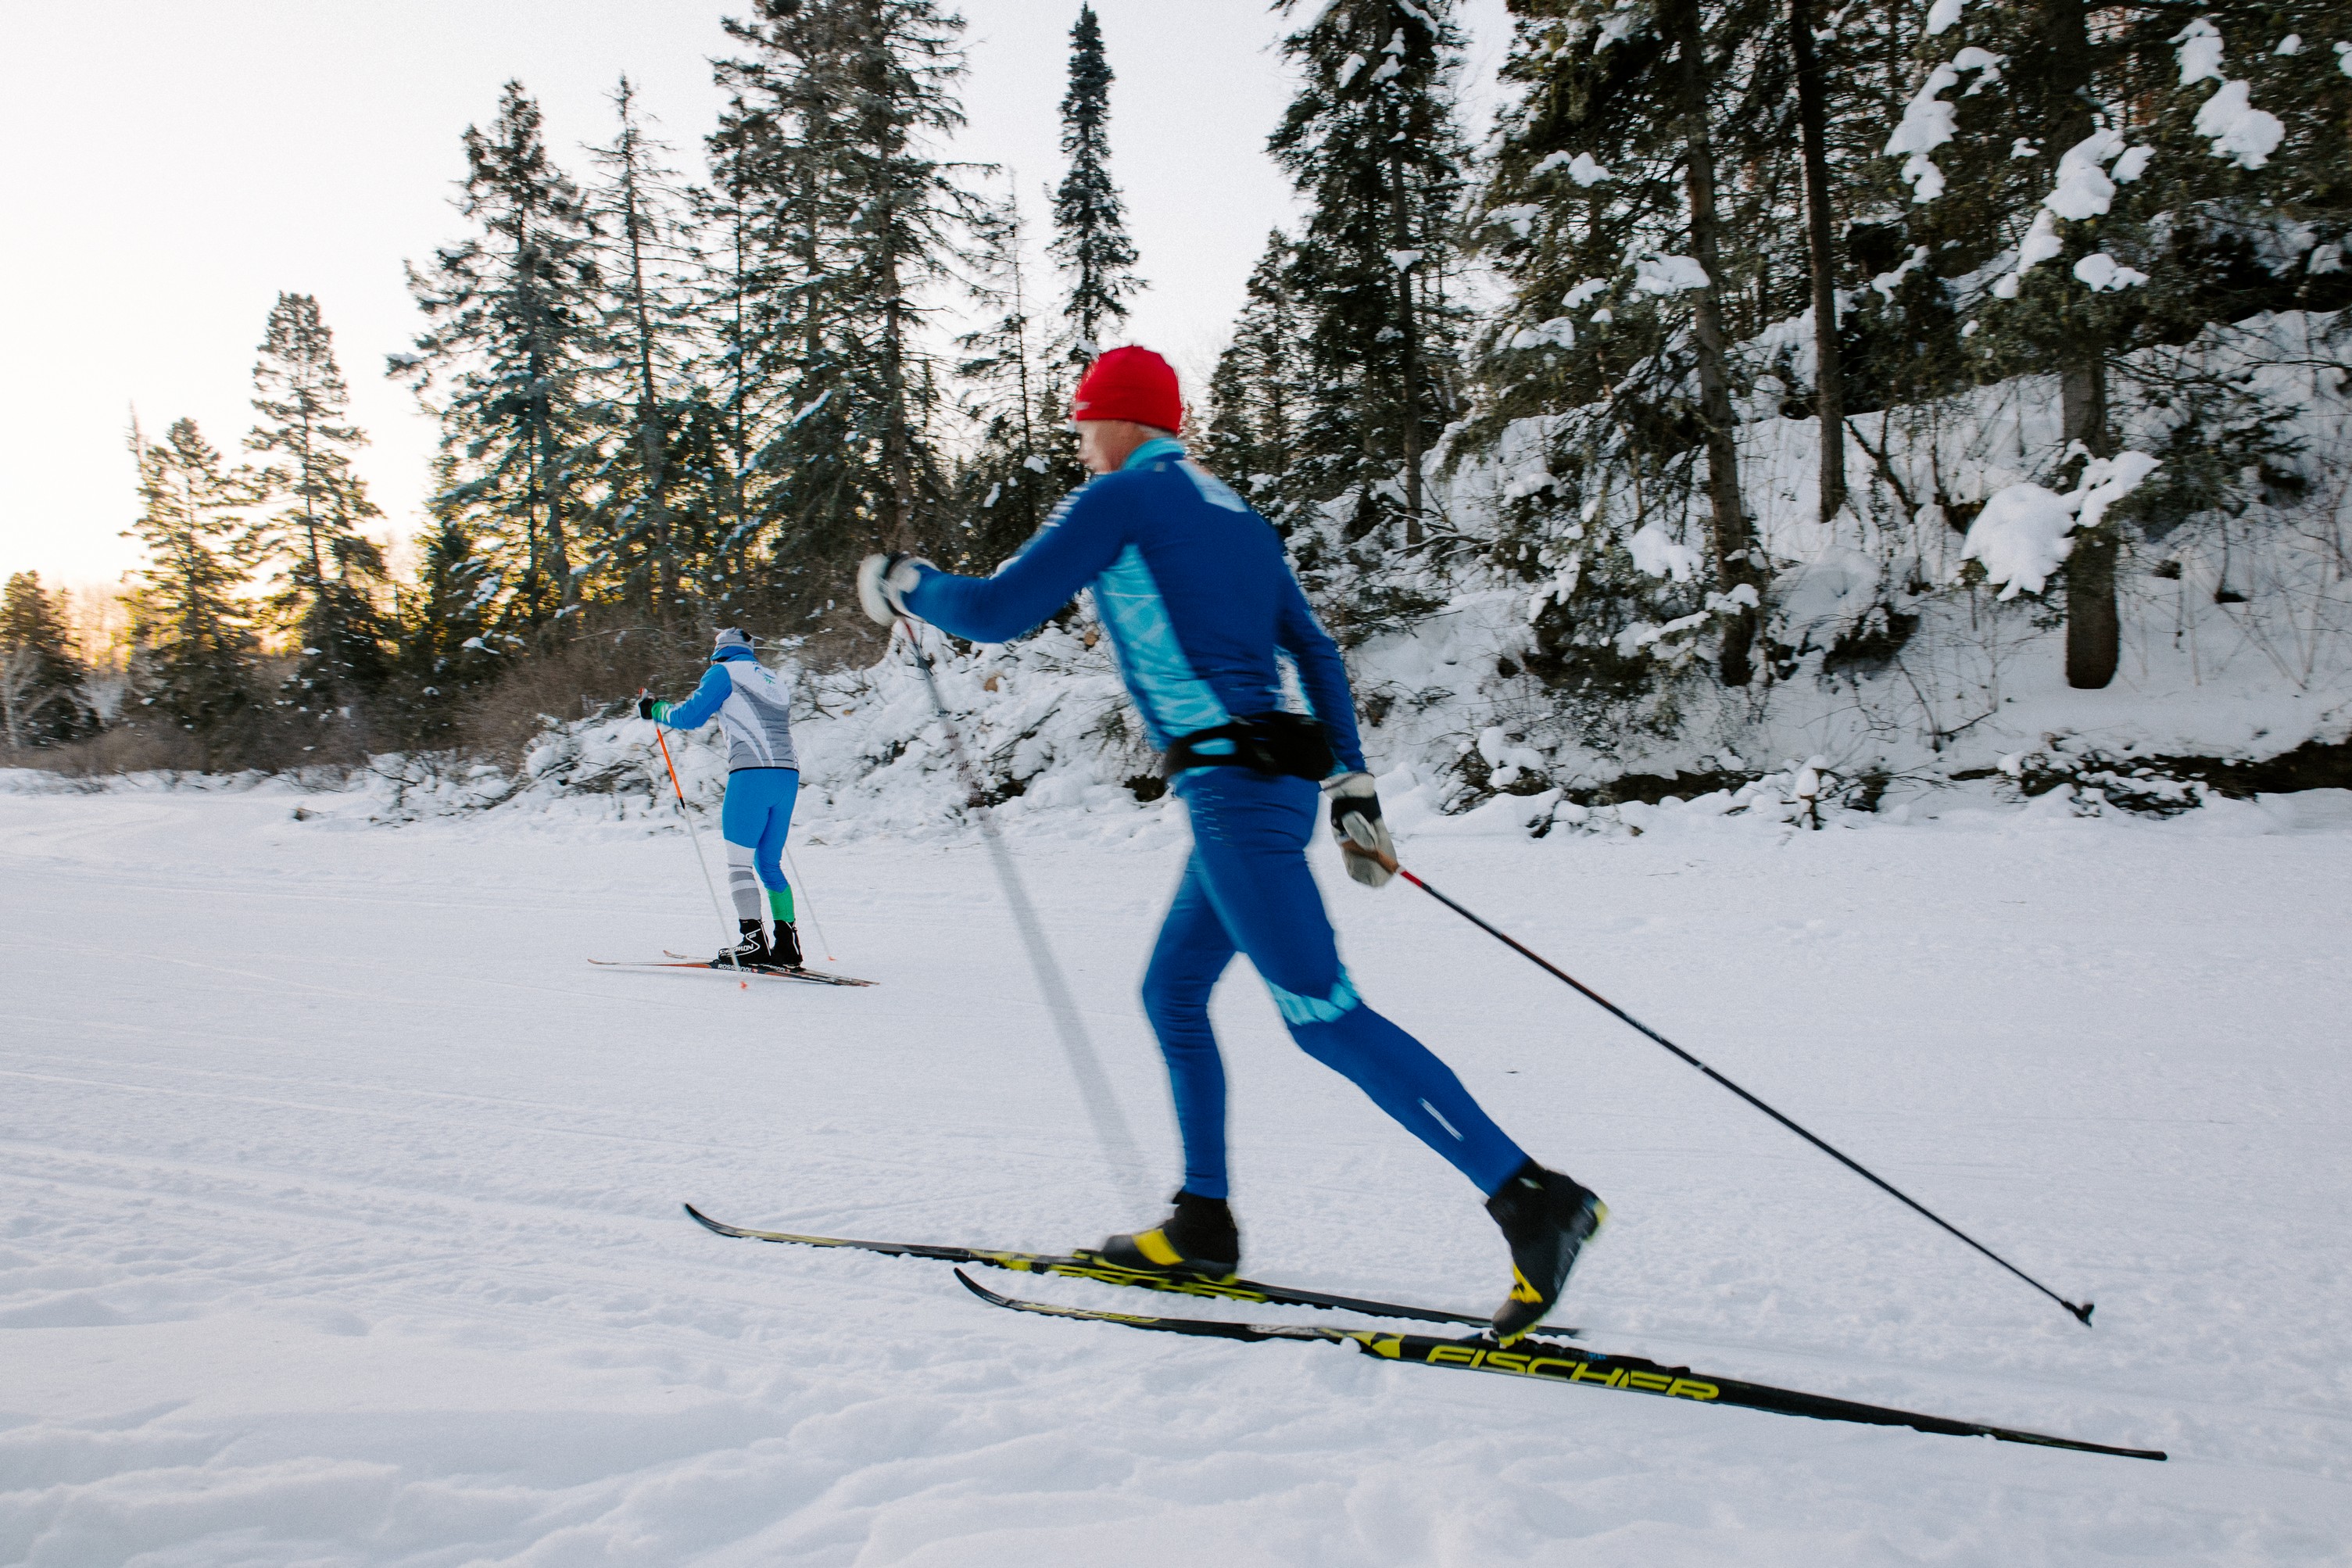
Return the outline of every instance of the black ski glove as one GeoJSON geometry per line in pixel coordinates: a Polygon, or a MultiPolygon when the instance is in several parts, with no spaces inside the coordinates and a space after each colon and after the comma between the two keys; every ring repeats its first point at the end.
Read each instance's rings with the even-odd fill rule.
{"type": "Polygon", "coordinates": [[[1394,875],[1393,843],[1383,821],[1373,779],[1364,772],[1348,772],[1324,780],[1321,786],[1330,797],[1330,820],[1334,839],[1340,846],[1343,863],[1351,878],[1375,889],[1387,884],[1394,875]]]}
{"type": "Polygon", "coordinates": [[[657,704],[649,695],[641,693],[636,704],[636,713],[641,720],[653,720],[657,704]]]}

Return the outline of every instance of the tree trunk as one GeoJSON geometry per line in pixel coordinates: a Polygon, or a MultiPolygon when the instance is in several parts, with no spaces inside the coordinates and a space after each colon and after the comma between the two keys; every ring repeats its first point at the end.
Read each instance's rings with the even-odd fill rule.
{"type": "MultiPolygon", "coordinates": [[[[1393,267],[1398,287],[1398,322],[1402,336],[1400,347],[1402,450],[1405,477],[1406,507],[1404,542],[1407,548],[1417,548],[1423,542],[1423,512],[1422,436],[1418,416],[1418,381],[1420,368],[1417,314],[1411,268],[1393,267]]],[[[1398,159],[1390,159],[1392,251],[1400,252],[1413,248],[1406,201],[1404,169],[1398,159]]]]}
{"type": "MultiPolygon", "coordinates": [[[[1708,89],[1704,35],[1697,0],[1672,0],[1661,12],[1662,29],[1679,51],[1690,237],[1694,256],[1709,281],[1694,292],[1694,335],[1712,517],[1712,540],[1721,591],[1727,594],[1745,584],[1760,597],[1763,577],[1752,556],[1753,532],[1738,484],[1735,414],[1730,395],[1724,331],[1717,293],[1719,275],[1719,219],[1716,206],[1716,173],[1708,120],[1708,89]]],[[[1719,671],[1725,685],[1744,688],[1754,675],[1752,653],[1760,620],[1757,607],[1743,607],[1725,616],[1719,671]]]]}
{"type": "MultiPolygon", "coordinates": [[[[2115,583],[2118,543],[2109,523],[2074,534],[2066,567],[2066,617],[2065,673],[2069,686],[2079,689],[2102,689],[2111,682],[2119,662],[2120,626],[2115,583]]],[[[2095,458],[2113,456],[2106,408],[2105,366],[2102,358],[2094,356],[2062,371],[2062,425],[2064,440],[2079,443],[2095,458]]]]}
{"type": "Polygon", "coordinates": [[[906,375],[903,301],[898,293],[898,268],[894,258],[885,264],[884,283],[890,295],[885,302],[882,369],[887,407],[885,411],[884,454],[893,512],[893,548],[903,552],[915,549],[911,436],[906,375]]]}
{"type": "Polygon", "coordinates": [[[1817,363],[1814,403],[1819,432],[1819,516],[1824,523],[1833,521],[1845,500],[1843,378],[1835,283],[1835,258],[1827,153],[1825,90],[1813,36],[1811,0],[1789,0],[1789,26],[1799,105],[1817,363]]]}

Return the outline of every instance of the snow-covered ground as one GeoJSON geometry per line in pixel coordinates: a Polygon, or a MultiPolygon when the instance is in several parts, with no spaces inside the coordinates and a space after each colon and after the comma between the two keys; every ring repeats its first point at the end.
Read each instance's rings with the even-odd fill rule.
{"type": "MultiPolygon", "coordinates": [[[[1350,964],[1370,998],[1437,1046],[1526,1144],[1601,1190],[1615,1221],[1576,1279],[1567,1313],[1598,1347],[1915,1409],[2172,1451],[2161,1466],[1391,1366],[1328,1345],[1223,1345],[994,1312],[931,1264],[725,1242],[682,1219],[681,1198],[746,1224],[1056,1249],[1140,1219],[1097,1154],[977,844],[866,833],[795,848],[841,967],[883,982],[862,991],[591,971],[582,960],[711,944],[718,933],[683,837],[654,820],[514,810],[370,827],[371,801],[262,789],[0,795],[0,1563],[53,1565],[743,1563],[1716,1564],[2346,1562],[2352,1531],[2352,1068],[2346,1051],[2352,799],[2334,793],[2214,805],[2164,823],[1958,805],[1815,832],[1670,807],[1635,812],[1641,832],[1479,835],[1475,820],[1428,821],[1406,849],[1419,870],[2068,1291],[2100,1303],[2090,1331],[1402,884],[1376,895],[1330,879],[1350,964]]],[[[1234,1080],[1238,1202],[1255,1273],[1481,1310],[1500,1293],[1500,1244],[1458,1178],[1286,1041],[1261,990],[1238,969],[1218,999],[1234,1080]]],[[[1174,1169],[1163,1088],[1130,992],[1183,843],[1174,808],[1098,805],[1103,832],[1022,830],[1023,865],[1164,1191],[1174,1169]]],[[[1026,1294],[1150,1310],[1167,1300],[1024,1279],[1026,1294]]]]}

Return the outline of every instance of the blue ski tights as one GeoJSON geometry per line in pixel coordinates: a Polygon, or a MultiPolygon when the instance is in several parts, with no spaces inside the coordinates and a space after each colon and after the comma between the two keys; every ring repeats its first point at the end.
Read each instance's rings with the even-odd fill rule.
{"type": "Polygon", "coordinates": [[[730,896],[739,918],[748,921],[761,917],[763,888],[770,910],[780,923],[793,920],[792,892],[782,866],[782,856],[797,796],[800,776],[796,768],[740,768],[730,772],[721,808],[721,833],[726,845],[730,896]]]}
{"type": "Polygon", "coordinates": [[[1296,1043],[1310,1056],[1350,1079],[1380,1107],[1461,1171],[1486,1194],[1497,1190],[1527,1157],[1493,1122],[1447,1067],[1411,1035],[1362,1004],[1339,959],[1335,937],[1304,854],[1320,815],[1318,786],[1304,779],[1265,776],[1239,767],[1216,767],[1180,774],[1175,786],[1190,809],[1195,846],[1160,934],[1143,984],[1143,1002],[1169,1068],[1186,1164],[1184,1190],[1206,1197],[1226,1197],[1225,1078],[1207,1009],[1212,989],[1237,951],[1248,956],[1268,987],[1296,1043]]]}

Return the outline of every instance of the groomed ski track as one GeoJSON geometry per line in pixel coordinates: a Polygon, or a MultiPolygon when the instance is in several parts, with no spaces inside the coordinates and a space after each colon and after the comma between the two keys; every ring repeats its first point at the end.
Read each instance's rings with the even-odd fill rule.
{"type": "MultiPolygon", "coordinates": [[[[2147,824],[1957,808],[1938,821],[1817,834],[1655,817],[1642,837],[1417,836],[1414,862],[1433,879],[2057,1284],[2100,1302],[2090,1331],[1424,900],[1361,891],[1318,865],[1367,996],[1433,1041],[1522,1140],[1602,1191],[1613,1220],[1576,1279],[1572,1319],[1610,1351],[1836,1396],[2170,1452],[2167,1465],[1391,1369],[1315,1344],[1229,1344],[1019,1317],[977,1303],[936,1263],[725,1241],[677,1215],[681,1194],[746,1226],[1065,1249],[1130,1222],[1103,1173],[975,843],[795,842],[841,963],[874,988],[688,986],[580,961],[710,940],[712,918],[681,837],[551,813],[369,827],[366,802],[277,787],[0,795],[0,1563],[16,1564],[1037,1563],[1120,1557],[1141,1564],[2340,1563],[2352,1510],[2352,1053],[2350,801],[2320,794],[2147,824]]],[[[1499,1292],[1498,1247],[1458,1179],[1288,1043],[1255,980],[1238,967],[1220,993],[1249,1271],[1323,1290],[1480,1307],[1499,1292]]],[[[1160,1075],[1130,995],[1182,838],[1149,813],[1025,829],[1014,846],[1133,1122],[1163,1158],[1171,1141],[1160,1075]]],[[[1128,1312],[1157,1299],[1072,1279],[1023,1280],[1023,1295],[1128,1312]]],[[[1252,1307],[1252,1320],[1328,1324],[1329,1313],[1252,1307]]]]}

